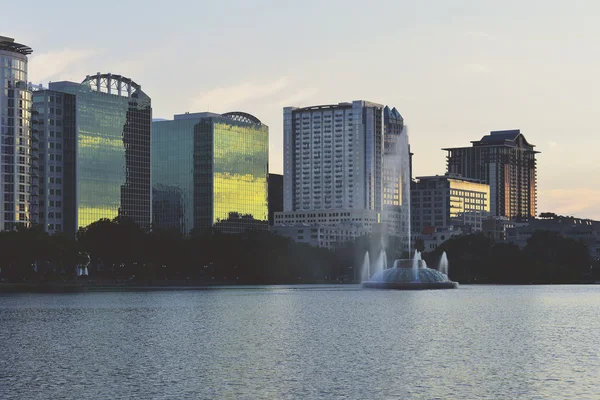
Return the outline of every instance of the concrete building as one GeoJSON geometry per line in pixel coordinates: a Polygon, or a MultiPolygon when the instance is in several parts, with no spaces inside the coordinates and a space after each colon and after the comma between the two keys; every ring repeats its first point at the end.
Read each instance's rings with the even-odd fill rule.
{"type": "Polygon", "coordinates": [[[558,216],[553,218],[535,219],[530,220],[528,224],[507,229],[507,236],[506,241],[517,245],[522,248],[526,247],[528,239],[537,231],[547,231],[556,232],[565,237],[580,240],[585,243],[592,257],[600,260],[600,221],[570,217],[564,217],[558,216]]]}
{"type": "Polygon", "coordinates": [[[13,230],[18,223],[28,226],[36,222],[37,216],[37,162],[32,155],[32,151],[37,133],[31,130],[31,92],[28,87],[28,61],[27,56],[32,53],[32,49],[25,45],[17,43],[11,38],[0,36],[0,137],[2,150],[1,159],[0,192],[3,200],[0,204],[2,208],[0,215],[0,230],[13,230]]]}
{"type": "Polygon", "coordinates": [[[216,230],[227,233],[237,233],[249,230],[268,230],[268,127],[254,116],[239,111],[225,114],[198,113],[175,115],[173,121],[153,121],[152,161],[153,226],[162,229],[171,229],[187,236],[193,229],[203,231],[216,230]]]}
{"type": "Polygon", "coordinates": [[[463,232],[481,231],[483,220],[490,214],[490,186],[479,181],[449,174],[442,176],[417,177],[411,188],[411,215],[413,232],[423,232],[426,227],[433,227],[447,229],[451,227],[460,228],[463,232]]]}
{"type": "Polygon", "coordinates": [[[339,209],[349,210],[353,209],[381,211],[383,205],[382,186],[383,134],[383,105],[363,101],[355,101],[351,103],[301,108],[289,107],[284,108],[284,211],[322,210],[339,209]]]}
{"type": "Polygon", "coordinates": [[[379,104],[358,100],[351,103],[300,108],[284,107],[284,211],[275,215],[275,225],[314,224],[331,228],[345,222],[362,223],[365,231],[370,233],[372,222],[384,225],[389,234],[399,236],[408,225],[408,220],[402,212],[408,203],[408,190],[401,189],[410,182],[410,165],[407,135],[403,118],[397,110],[379,104]],[[402,149],[408,150],[404,156],[402,149]]]}
{"type": "Polygon", "coordinates": [[[472,141],[472,147],[449,148],[443,149],[448,152],[447,163],[447,172],[482,181],[490,186],[490,201],[491,215],[520,220],[526,220],[535,217],[537,210],[536,161],[535,156],[540,152],[534,151],[535,146],[527,142],[520,130],[507,130],[505,131],[493,131],[478,141],[472,141]]]}
{"type": "Polygon", "coordinates": [[[38,163],[39,188],[38,207],[38,222],[49,233],[63,232],[70,236],[74,236],[78,228],[77,219],[76,166],[77,110],[76,95],[39,88],[33,91],[33,117],[32,122],[37,132],[38,139],[34,149],[38,163]]]}
{"type": "Polygon", "coordinates": [[[290,238],[299,243],[305,243],[317,247],[324,247],[332,250],[360,236],[370,233],[370,230],[361,223],[353,222],[343,222],[330,226],[326,226],[318,224],[307,224],[279,225],[274,228],[274,232],[282,236],[290,238]]]}
{"type": "Polygon", "coordinates": [[[451,226],[447,227],[443,227],[427,226],[421,232],[413,234],[413,244],[412,248],[427,252],[432,251],[445,242],[453,237],[462,235],[464,232],[458,227],[451,226]]]}
{"type": "Polygon", "coordinates": [[[527,222],[517,222],[506,217],[489,216],[483,220],[482,224],[483,230],[484,235],[493,239],[498,242],[506,241],[507,237],[507,230],[513,228],[518,227],[527,226],[527,222]]]}

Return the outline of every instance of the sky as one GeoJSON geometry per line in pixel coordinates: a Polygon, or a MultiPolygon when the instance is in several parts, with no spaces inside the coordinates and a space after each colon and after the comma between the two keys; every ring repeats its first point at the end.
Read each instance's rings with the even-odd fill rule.
{"type": "Polygon", "coordinates": [[[29,80],[36,84],[62,80],[82,81],[86,75],[110,72],[133,78],[152,99],[154,118],[169,118],[178,113],[245,111],[254,115],[270,127],[270,172],[282,173],[282,107],[330,104],[361,99],[397,107],[408,126],[416,176],[445,174],[446,154],[440,148],[466,146],[493,130],[519,129],[540,153],[538,157],[538,211],[600,219],[600,139],[596,117],[600,110],[600,22],[600,0],[506,0],[502,1],[472,0],[319,1],[307,0],[300,2],[256,0],[185,1],[121,0],[111,5],[81,0],[28,1],[19,3],[19,15],[0,17],[0,33],[34,48],[29,65],[29,80]]]}

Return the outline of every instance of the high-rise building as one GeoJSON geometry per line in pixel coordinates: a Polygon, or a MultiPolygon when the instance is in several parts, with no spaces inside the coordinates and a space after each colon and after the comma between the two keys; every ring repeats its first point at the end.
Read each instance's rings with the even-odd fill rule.
{"type": "Polygon", "coordinates": [[[483,221],[490,213],[490,201],[489,197],[490,187],[482,182],[458,176],[446,175],[441,176],[418,177],[412,186],[411,191],[412,227],[414,232],[423,232],[428,227],[434,227],[439,229],[452,227],[459,228],[463,231],[481,231],[483,221]]]}
{"type": "Polygon", "coordinates": [[[34,153],[38,163],[39,191],[37,208],[38,212],[37,222],[49,233],[63,232],[73,237],[78,229],[75,210],[77,202],[76,189],[76,163],[77,111],[75,95],[49,90],[40,89],[33,91],[33,114],[32,123],[37,132],[37,140],[34,144],[34,153]]]}
{"type": "Polygon", "coordinates": [[[269,173],[268,178],[268,215],[269,225],[273,225],[274,221],[274,213],[277,212],[283,211],[283,175],[269,173]]]}
{"type": "Polygon", "coordinates": [[[27,55],[32,54],[32,49],[25,45],[17,43],[11,38],[0,36],[0,129],[1,151],[0,191],[1,195],[0,230],[11,230],[18,224],[30,225],[36,218],[37,191],[35,173],[37,166],[31,154],[32,148],[33,133],[31,127],[31,92],[28,88],[27,81],[27,55]]]}
{"type": "Polygon", "coordinates": [[[540,152],[534,150],[535,146],[527,142],[520,130],[508,130],[504,131],[493,131],[478,141],[472,141],[472,147],[450,148],[442,149],[448,152],[447,163],[447,172],[482,181],[490,186],[490,206],[492,215],[506,217],[517,220],[526,220],[535,216],[537,209],[536,162],[535,155],[540,152]]]}
{"type": "Polygon", "coordinates": [[[216,230],[227,233],[237,233],[249,230],[268,230],[268,127],[253,116],[239,111],[225,114],[201,113],[175,115],[174,120],[153,122],[152,157],[153,224],[156,228],[173,230],[182,234],[188,234],[193,230],[205,231],[216,230]]]}
{"type": "Polygon", "coordinates": [[[39,117],[44,116],[44,147],[40,146],[40,159],[44,161],[42,175],[47,185],[39,202],[45,206],[44,213],[47,219],[46,229],[58,232],[57,226],[67,233],[90,224],[102,218],[129,217],[144,229],[149,229],[151,220],[150,159],[150,146],[152,113],[151,100],[133,80],[117,74],[98,74],[86,77],[82,83],[68,82],[50,82],[49,90],[36,93],[35,109],[39,117]],[[63,206],[62,219],[51,213],[52,204],[56,207],[57,202],[63,206]]]}
{"type": "MultiPolygon", "coordinates": [[[[388,234],[408,239],[409,211],[406,207],[409,203],[410,166],[407,134],[403,118],[397,110],[374,103],[360,100],[348,103],[300,108],[284,107],[284,211],[275,214],[275,230],[283,232],[292,228],[302,230],[302,225],[328,226],[333,233],[339,224],[352,224],[361,228],[352,230],[356,235],[364,230],[384,229],[388,234]]],[[[328,240],[318,242],[329,247],[338,245],[328,240]]],[[[337,234],[338,240],[346,240],[347,236],[337,234]]]]}
{"type": "Polygon", "coordinates": [[[383,178],[382,163],[384,142],[383,105],[362,101],[349,103],[301,108],[289,107],[284,108],[284,211],[344,209],[382,210],[383,203],[382,188],[383,178]]]}

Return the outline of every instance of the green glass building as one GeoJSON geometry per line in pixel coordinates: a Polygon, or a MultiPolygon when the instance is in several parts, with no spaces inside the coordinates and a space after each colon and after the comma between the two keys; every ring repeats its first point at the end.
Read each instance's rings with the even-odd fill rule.
{"type": "Polygon", "coordinates": [[[148,229],[151,221],[150,156],[152,112],[151,99],[142,91],[140,85],[129,79],[115,74],[97,74],[87,77],[82,83],[66,82],[56,82],[49,85],[49,90],[76,95],[76,103],[77,133],[75,139],[75,199],[76,227],[84,227],[102,218],[129,217],[143,228],[148,229]]]}
{"type": "Polygon", "coordinates": [[[155,228],[173,230],[186,235],[193,230],[204,231],[216,230],[227,233],[238,233],[249,230],[268,230],[268,127],[251,115],[239,112],[225,114],[201,113],[175,115],[174,120],[152,122],[152,182],[153,224],[155,228]]]}

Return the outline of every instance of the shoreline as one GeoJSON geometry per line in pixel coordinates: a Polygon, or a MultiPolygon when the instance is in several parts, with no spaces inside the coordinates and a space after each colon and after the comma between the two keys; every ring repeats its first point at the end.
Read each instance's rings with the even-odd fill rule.
{"type": "MultiPolygon", "coordinates": [[[[97,284],[71,283],[0,283],[0,293],[76,293],[99,292],[124,292],[147,291],[187,291],[234,290],[249,289],[260,290],[271,287],[275,288],[283,286],[292,289],[321,289],[326,288],[337,289],[355,287],[361,287],[361,283],[313,283],[241,284],[224,283],[214,284],[201,283],[185,285],[171,284],[160,285],[126,284],[97,284]]],[[[519,284],[487,283],[468,283],[460,285],[479,286],[542,286],[565,285],[571,286],[580,285],[600,285],[600,282],[578,282],[576,283],[541,283],[519,284]]]]}

